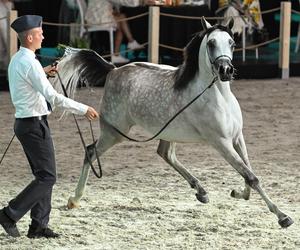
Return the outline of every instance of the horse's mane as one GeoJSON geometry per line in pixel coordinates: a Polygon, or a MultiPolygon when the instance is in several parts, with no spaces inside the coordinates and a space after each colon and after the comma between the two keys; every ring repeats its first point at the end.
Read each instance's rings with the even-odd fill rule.
{"type": "Polygon", "coordinates": [[[175,78],[174,89],[179,90],[180,90],[184,89],[195,76],[195,75],[199,69],[199,52],[200,46],[206,34],[208,34],[208,35],[215,30],[218,29],[225,31],[232,37],[234,36],[229,28],[219,24],[215,25],[208,29],[197,33],[195,35],[192,39],[187,45],[184,49],[184,61],[178,68],[175,73],[175,78]]]}

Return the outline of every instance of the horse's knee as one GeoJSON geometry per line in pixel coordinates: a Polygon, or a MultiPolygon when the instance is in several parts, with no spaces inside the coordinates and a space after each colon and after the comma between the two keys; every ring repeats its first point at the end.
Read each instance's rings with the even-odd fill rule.
{"type": "Polygon", "coordinates": [[[254,175],[249,175],[251,176],[246,176],[245,179],[246,184],[248,184],[251,188],[256,189],[259,184],[259,182],[258,178],[254,175]]]}
{"type": "Polygon", "coordinates": [[[97,141],[95,141],[95,142],[87,146],[87,148],[85,156],[84,163],[89,163],[90,159],[92,162],[92,158],[94,153],[96,149],[96,145],[97,141]]]}

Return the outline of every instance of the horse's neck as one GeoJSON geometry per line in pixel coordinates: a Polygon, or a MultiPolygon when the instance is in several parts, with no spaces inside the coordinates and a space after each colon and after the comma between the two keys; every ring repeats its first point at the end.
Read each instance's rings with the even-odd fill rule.
{"type": "Polygon", "coordinates": [[[216,91],[217,92],[227,101],[231,99],[232,97],[232,93],[230,87],[230,82],[221,82],[218,80],[215,81],[215,75],[211,74],[199,74],[198,77],[195,78],[196,84],[193,86],[197,86],[195,90],[191,90],[194,91],[199,90],[203,91],[205,89],[213,82],[214,88],[211,88],[211,89],[216,91]]]}
{"type": "Polygon", "coordinates": [[[229,80],[228,82],[223,82],[217,81],[215,84],[218,90],[223,97],[226,101],[230,100],[232,97],[232,93],[230,88],[230,84],[229,80]]]}
{"type": "Polygon", "coordinates": [[[224,101],[228,103],[231,103],[233,95],[232,94],[230,87],[230,82],[220,82],[219,79],[215,80],[215,75],[211,73],[213,71],[209,70],[203,70],[203,67],[196,75],[193,81],[190,85],[191,87],[189,90],[189,94],[193,96],[193,93],[199,93],[203,91],[208,88],[209,85],[213,83],[213,87],[209,89],[210,96],[216,100],[214,101],[218,101],[219,100],[214,98],[219,97],[224,101]]]}

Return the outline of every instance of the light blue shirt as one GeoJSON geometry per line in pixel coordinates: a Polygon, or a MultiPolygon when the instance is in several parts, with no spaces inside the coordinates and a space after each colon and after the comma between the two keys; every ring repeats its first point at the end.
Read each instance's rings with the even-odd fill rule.
{"type": "Polygon", "coordinates": [[[33,51],[23,47],[20,47],[19,51],[12,57],[8,69],[8,75],[11,98],[14,106],[15,106],[15,118],[22,118],[47,115],[51,112],[48,110],[46,100],[51,104],[52,109],[55,107],[59,107],[76,114],[83,115],[87,112],[88,106],[84,105],[66,97],[55,90],[46,77],[44,70],[39,61],[35,59],[35,54],[33,51]]]}

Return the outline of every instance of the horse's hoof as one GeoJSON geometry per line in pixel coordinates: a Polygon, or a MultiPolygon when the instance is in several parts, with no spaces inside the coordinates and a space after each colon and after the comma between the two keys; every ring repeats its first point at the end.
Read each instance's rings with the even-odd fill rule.
{"type": "Polygon", "coordinates": [[[70,197],[68,201],[67,208],[68,206],[68,209],[78,208],[79,206],[79,202],[75,202],[74,199],[74,197],[70,197]]]}
{"type": "Polygon", "coordinates": [[[278,222],[282,228],[286,228],[293,224],[294,222],[290,217],[286,215],[284,218],[278,220],[278,222]]]}
{"type": "Polygon", "coordinates": [[[195,194],[197,199],[202,203],[208,203],[209,201],[208,195],[206,194],[202,195],[197,193],[195,194]]]}
{"type": "Polygon", "coordinates": [[[240,199],[249,200],[250,196],[250,195],[245,196],[244,194],[239,192],[235,190],[232,190],[230,196],[234,198],[240,199]]]}
{"type": "Polygon", "coordinates": [[[240,199],[241,197],[240,193],[235,190],[232,190],[230,196],[234,198],[240,199]]]}

